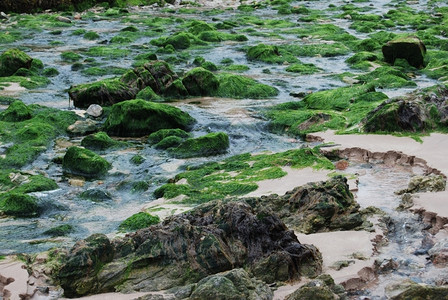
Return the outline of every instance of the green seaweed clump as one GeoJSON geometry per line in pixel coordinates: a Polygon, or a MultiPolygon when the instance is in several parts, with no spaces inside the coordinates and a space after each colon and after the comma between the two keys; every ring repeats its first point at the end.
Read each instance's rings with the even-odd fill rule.
{"type": "Polygon", "coordinates": [[[223,97],[240,99],[243,98],[262,99],[277,96],[279,92],[276,88],[260,83],[250,78],[245,76],[237,75],[227,73],[223,73],[218,75],[219,83],[219,87],[216,93],[217,97],[223,97]]]}
{"type": "Polygon", "coordinates": [[[355,79],[373,86],[380,88],[391,88],[410,87],[414,87],[418,85],[415,82],[411,81],[408,75],[402,72],[399,68],[395,67],[384,66],[375,69],[375,70],[369,73],[355,77],[355,79]]]}
{"type": "Polygon", "coordinates": [[[151,144],[156,144],[160,142],[166,138],[169,137],[173,136],[178,137],[183,139],[191,137],[191,134],[181,129],[176,128],[178,129],[162,129],[155,132],[149,135],[148,140],[151,144]]]}
{"type": "Polygon", "coordinates": [[[111,164],[106,160],[97,154],[90,150],[74,146],[71,146],[67,151],[63,158],[63,168],[65,172],[75,175],[78,175],[91,178],[100,176],[105,175],[110,168],[111,168],[111,164]]]}
{"type": "Polygon", "coordinates": [[[188,92],[192,96],[202,96],[213,95],[219,86],[219,82],[215,75],[211,72],[201,67],[199,67],[191,70],[186,74],[182,80],[183,85],[184,85],[188,92]]]}
{"type": "Polygon", "coordinates": [[[0,114],[0,120],[6,122],[21,122],[32,118],[31,111],[22,101],[15,101],[10,104],[8,108],[0,114]]]}
{"type": "Polygon", "coordinates": [[[260,44],[249,48],[246,55],[248,59],[249,60],[256,61],[260,61],[273,64],[282,64],[285,60],[290,61],[283,57],[278,47],[273,45],[260,44]]]}
{"type": "Polygon", "coordinates": [[[158,216],[154,216],[148,213],[144,212],[140,212],[133,215],[122,222],[119,226],[119,230],[122,231],[133,231],[151,226],[159,223],[160,222],[160,218],[158,216]]]}
{"type": "Polygon", "coordinates": [[[178,158],[185,158],[207,156],[215,155],[225,153],[229,147],[229,140],[228,135],[222,132],[218,132],[216,133],[210,133],[206,135],[196,138],[192,138],[188,139],[181,143],[178,147],[169,149],[171,154],[178,158]]]}
{"type": "Polygon", "coordinates": [[[10,49],[0,54],[0,77],[10,76],[17,72],[20,68],[30,69],[33,59],[28,55],[22,51],[17,49],[10,49]]]}
{"type": "Polygon", "coordinates": [[[71,233],[74,232],[74,228],[72,225],[68,224],[63,224],[49,229],[42,233],[45,235],[52,236],[50,237],[55,237],[66,236],[71,233]]]}
{"type": "Polygon", "coordinates": [[[37,203],[37,198],[33,197],[34,196],[27,195],[20,193],[9,192],[0,196],[0,212],[8,216],[23,217],[34,217],[39,215],[39,207],[37,203]]]}
{"type": "Polygon", "coordinates": [[[212,162],[197,166],[191,166],[185,172],[177,174],[174,179],[154,191],[154,195],[158,198],[163,197],[167,199],[171,199],[180,195],[184,195],[187,197],[182,202],[195,203],[202,203],[217,199],[224,199],[229,197],[243,195],[252,192],[258,188],[257,182],[263,180],[281,178],[287,174],[281,167],[288,166],[295,168],[300,168],[311,167],[317,169],[334,169],[333,163],[319,153],[318,149],[312,149],[306,148],[271,154],[266,154],[252,155],[248,153],[235,156],[226,159],[220,162],[212,162]],[[179,180],[185,180],[186,178],[187,182],[183,184],[179,184],[179,180]]]}
{"type": "Polygon", "coordinates": [[[296,73],[303,75],[308,75],[316,73],[320,71],[321,69],[317,67],[314,64],[296,63],[289,66],[285,69],[287,72],[291,72],[296,73]]]}
{"type": "Polygon", "coordinates": [[[91,150],[105,150],[111,148],[122,147],[127,145],[127,143],[123,142],[117,141],[111,138],[104,132],[98,132],[93,134],[92,134],[85,137],[81,142],[81,146],[91,150]]]}
{"type": "Polygon", "coordinates": [[[104,129],[108,134],[116,136],[142,136],[147,135],[162,129],[170,129],[179,128],[185,130],[189,130],[195,122],[195,119],[191,117],[188,113],[182,111],[178,108],[165,104],[149,102],[139,99],[120,102],[113,105],[110,113],[104,125],[104,129]]]}

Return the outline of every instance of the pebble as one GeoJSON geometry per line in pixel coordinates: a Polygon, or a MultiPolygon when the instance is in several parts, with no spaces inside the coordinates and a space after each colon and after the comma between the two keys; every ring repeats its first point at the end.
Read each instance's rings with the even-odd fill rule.
{"type": "Polygon", "coordinates": [[[103,113],[103,109],[100,105],[96,104],[91,104],[86,111],[87,114],[93,117],[100,117],[103,113]]]}

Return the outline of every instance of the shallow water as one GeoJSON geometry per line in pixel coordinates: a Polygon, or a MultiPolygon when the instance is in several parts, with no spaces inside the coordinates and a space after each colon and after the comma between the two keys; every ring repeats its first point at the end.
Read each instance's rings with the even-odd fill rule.
{"type": "MultiPolygon", "coordinates": [[[[283,151],[301,146],[301,141],[268,133],[266,121],[260,118],[259,111],[265,107],[288,101],[298,101],[289,93],[310,92],[348,85],[331,76],[345,72],[358,73],[344,62],[351,55],[334,57],[300,57],[301,62],[315,64],[323,72],[304,76],[285,72],[286,65],[273,65],[249,62],[241,48],[257,44],[302,43],[295,35],[279,33],[279,29],[261,29],[266,34],[277,33],[280,37],[246,35],[250,39],[246,42],[223,42],[207,48],[192,50],[187,60],[176,63],[176,71],[182,73],[192,68],[192,62],[197,55],[218,65],[224,57],[232,59],[234,64],[248,65],[251,69],[242,73],[270,85],[276,86],[280,92],[277,97],[265,100],[204,98],[183,100],[171,103],[190,113],[198,122],[193,131],[195,137],[214,130],[228,133],[231,143],[228,153],[217,157],[182,160],[171,158],[164,153],[148,147],[144,140],[130,140],[134,144],[128,149],[110,152],[104,157],[113,163],[113,169],[105,180],[85,181],[82,186],[76,186],[76,178],[64,177],[60,166],[50,163],[54,157],[62,154],[64,150],[56,146],[44,153],[33,163],[23,169],[46,174],[59,182],[59,190],[37,194],[44,209],[40,218],[22,219],[0,219],[0,254],[23,252],[36,253],[61,244],[70,244],[95,232],[115,235],[119,224],[154,199],[152,192],[187,165],[218,160],[229,156],[248,152],[283,151]],[[80,192],[92,188],[107,190],[112,194],[112,199],[99,203],[79,199],[80,192]],[[64,238],[50,240],[42,234],[45,230],[61,224],[75,225],[75,232],[64,238]],[[150,183],[150,188],[142,193],[132,193],[131,183],[143,180],[150,183]],[[142,165],[136,166],[128,162],[135,153],[147,158],[142,165]],[[262,71],[269,68],[269,73],[262,71]]],[[[66,90],[72,85],[89,82],[116,75],[86,76],[71,68],[72,63],[63,62],[59,54],[66,51],[78,52],[94,46],[112,46],[107,42],[124,27],[134,25],[141,31],[152,29],[142,21],[151,16],[169,17],[174,15],[147,7],[130,9],[130,18],[111,18],[107,20],[90,19],[78,21],[71,27],[45,29],[40,32],[32,32],[27,39],[6,45],[0,45],[0,51],[13,47],[20,47],[27,51],[31,57],[41,59],[46,67],[54,67],[60,72],[47,87],[19,93],[15,95],[26,103],[36,103],[63,109],[72,109],[66,90]],[[78,29],[98,32],[100,40],[92,41],[71,34],[78,29]],[[63,32],[59,35],[53,35],[49,32],[59,29],[63,32]],[[50,45],[55,41],[60,41],[60,45],[50,45]]],[[[391,258],[399,262],[400,268],[393,275],[394,280],[409,277],[418,281],[432,283],[437,273],[425,263],[425,256],[413,255],[424,237],[419,222],[414,215],[394,212],[400,198],[392,193],[406,186],[413,170],[403,169],[391,169],[378,165],[360,165],[349,168],[349,173],[359,173],[359,190],[356,197],[362,207],[373,205],[385,210],[393,219],[394,229],[389,237],[390,243],[383,251],[385,258],[391,258]]],[[[94,57],[100,67],[115,66],[131,68],[136,55],[158,50],[148,42],[158,36],[142,36],[126,47],[126,56],[111,59],[94,57]]],[[[242,14],[237,11],[229,10],[211,17],[201,14],[176,14],[179,18],[198,19],[215,22],[234,19],[242,14]]],[[[341,6],[348,2],[337,1],[302,1],[291,4],[323,11],[329,17],[336,13],[328,9],[330,4],[341,6]]],[[[382,0],[373,0],[366,3],[353,3],[358,6],[373,8],[368,13],[383,14],[393,7],[394,3],[382,0]]],[[[259,9],[252,14],[266,20],[279,19],[288,19],[300,26],[305,23],[297,21],[297,16],[281,16],[273,9],[259,9]]],[[[367,34],[357,32],[349,28],[350,22],[344,19],[335,19],[334,23],[359,38],[366,38],[367,34]]],[[[369,292],[371,296],[381,298],[390,275],[381,276],[379,287],[369,292]]],[[[419,88],[434,85],[435,81],[419,75],[414,80],[419,88]]],[[[402,95],[414,89],[381,90],[390,97],[402,95]]],[[[178,24],[162,25],[167,31],[163,35],[175,31],[178,24]]],[[[426,0],[412,5],[417,9],[426,9],[426,0]]],[[[166,54],[157,54],[160,59],[165,59],[174,55],[166,54]]],[[[71,139],[71,143],[79,143],[79,139],[71,139]]],[[[90,57],[83,54],[83,60],[90,57]]],[[[0,95],[7,93],[0,91],[0,95]]]]}

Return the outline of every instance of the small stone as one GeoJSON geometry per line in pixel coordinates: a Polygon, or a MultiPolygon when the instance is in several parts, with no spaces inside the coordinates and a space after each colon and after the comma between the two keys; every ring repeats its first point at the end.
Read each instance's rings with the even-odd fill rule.
{"type": "Polygon", "coordinates": [[[349,164],[350,163],[346,160],[340,160],[335,163],[335,168],[338,170],[344,170],[348,168],[349,164]]]}
{"type": "Polygon", "coordinates": [[[81,14],[78,13],[74,15],[74,19],[77,20],[81,20],[82,18],[81,14]]]}
{"type": "Polygon", "coordinates": [[[0,12],[0,19],[3,19],[8,20],[9,18],[7,14],[3,12],[0,12]]]}
{"type": "Polygon", "coordinates": [[[88,120],[81,121],[77,121],[73,124],[68,127],[67,130],[70,133],[76,135],[85,135],[89,133],[95,132],[97,129],[97,122],[93,121],[94,120],[86,119],[88,120]]]}
{"type": "Polygon", "coordinates": [[[100,117],[103,113],[103,109],[100,105],[96,104],[91,104],[86,111],[87,114],[93,117],[100,117]]]}
{"type": "Polygon", "coordinates": [[[71,23],[71,20],[69,18],[61,16],[58,16],[57,19],[58,21],[66,23],[71,23]]]}

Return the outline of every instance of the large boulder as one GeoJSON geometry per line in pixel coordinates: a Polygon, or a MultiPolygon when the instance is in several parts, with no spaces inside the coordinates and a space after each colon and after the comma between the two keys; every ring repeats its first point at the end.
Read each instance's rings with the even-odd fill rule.
{"type": "Polygon", "coordinates": [[[443,86],[436,86],[421,90],[417,90],[404,96],[387,100],[381,104],[376,108],[367,114],[366,118],[362,122],[364,131],[369,132],[427,132],[436,129],[448,128],[448,89],[443,86]]]}
{"type": "Polygon", "coordinates": [[[30,69],[33,59],[21,50],[15,49],[9,49],[0,55],[0,77],[9,76],[13,75],[17,71],[22,68],[30,69]]]}
{"type": "Polygon", "coordinates": [[[363,224],[363,219],[359,212],[359,205],[354,199],[353,194],[350,192],[346,177],[337,176],[327,181],[310,183],[287,192],[284,196],[273,195],[259,198],[249,198],[244,200],[253,206],[258,207],[268,207],[277,213],[284,223],[295,230],[307,233],[311,233],[334,230],[349,230],[357,228],[363,224]]]}
{"type": "Polygon", "coordinates": [[[146,101],[139,99],[121,102],[113,105],[110,113],[105,123],[104,128],[109,135],[118,136],[126,136],[135,137],[147,135],[162,129],[168,129],[179,128],[185,130],[189,130],[195,121],[188,113],[184,112],[177,108],[166,104],[155,103],[146,101]]]}
{"type": "Polygon", "coordinates": [[[63,168],[66,173],[88,177],[92,178],[95,177],[99,177],[106,174],[109,169],[111,168],[111,164],[106,160],[97,154],[90,150],[79,147],[74,146],[69,148],[63,158],[63,168]]]}
{"type": "Polygon", "coordinates": [[[190,70],[184,77],[182,82],[185,87],[190,95],[195,96],[206,96],[213,95],[219,86],[219,82],[215,75],[211,72],[201,67],[190,70]]]}
{"type": "Polygon", "coordinates": [[[97,287],[98,283],[93,275],[99,271],[103,265],[111,261],[114,256],[114,249],[108,238],[103,234],[94,234],[84,240],[78,241],[69,252],[67,257],[58,274],[58,278],[61,284],[64,288],[64,295],[67,297],[73,297],[86,294],[97,287]]]}
{"type": "MultiPolygon", "coordinates": [[[[234,201],[215,201],[200,206],[187,213],[170,217],[163,222],[127,235],[112,242],[114,248],[99,253],[115,253],[114,260],[108,263],[110,257],[100,260],[105,263],[101,266],[93,264],[99,259],[91,259],[93,263],[86,265],[91,256],[74,255],[79,247],[89,241],[79,241],[62,263],[62,272],[57,276],[68,297],[72,297],[115,290],[123,292],[163,290],[195,283],[209,275],[231,270],[235,268],[255,269],[264,257],[282,257],[282,267],[287,266],[287,280],[299,280],[306,270],[308,275],[316,276],[321,272],[322,260],[319,251],[313,246],[301,244],[296,237],[272,211],[266,210],[257,213],[246,203],[234,201]]],[[[239,291],[238,280],[231,279],[230,274],[224,277],[232,282],[226,282],[239,291]]],[[[272,269],[265,269],[264,273],[279,273],[274,265],[272,269]]]]}
{"type": "Polygon", "coordinates": [[[105,79],[97,82],[82,84],[70,87],[69,92],[70,99],[72,100],[75,107],[84,108],[88,108],[91,104],[96,104],[104,106],[109,106],[125,100],[134,99],[138,91],[138,89],[130,87],[121,81],[114,79],[105,79]]]}
{"type": "Polygon", "coordinates": [[[407,60],[410,65],[415,67],[420,68],[424,67],[424,56],[426,52],[426,48],[422,41],[418,37],[414,36],[408,36],[406,37],[402,37],[392,40],[388,42],[382,47],[382,51],[386,62],[393,64],[397,58],[402,58],[407,60]]]}
{"type": "Polygon", "coordinates": [[[23,217],[34,217],[39,215],[39,208],[37,203],[37,199],[33,196],[28,195],[20,193],[13,192],[9,192],[4,194],[0,196],[0,212],[8,216],[23,217]]]}

